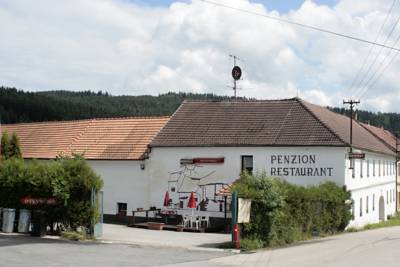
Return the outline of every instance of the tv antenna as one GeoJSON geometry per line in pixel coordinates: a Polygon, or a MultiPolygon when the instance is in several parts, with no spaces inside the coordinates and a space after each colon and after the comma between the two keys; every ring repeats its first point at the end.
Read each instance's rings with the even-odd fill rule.
{"type": "Polygon", "coordinates": [[[237,81],[241,78],[242,74],[242,71],[240,67],[238,65],[237,67],[236,61],[238,60],[242,61],[243,60],[234,55],[230,54],[229,57],[233,58],[233,61],[234,65],[232,69],[233,85],[234,94],[234,98],[238,97],[237,96],[237,81]]]}

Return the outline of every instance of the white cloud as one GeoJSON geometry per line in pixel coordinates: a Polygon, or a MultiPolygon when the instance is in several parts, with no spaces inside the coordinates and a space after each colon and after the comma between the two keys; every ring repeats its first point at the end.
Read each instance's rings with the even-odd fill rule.
{"type": "MultiPolygon", "coordinates": [[[[53,1],[5,0],[0,2],[0,34],[2,38],[0,45],[0,84],[33,90],[65,89],[70,90],[106,90],[113,94],[156,94],[171,91],[209,92],[232,95],[230,71],[232,64],[229,54],[235,54],[244,60],[238,62],[244,70],[243,79],[239,83],[238,95],[268,99],[293,97],[299,95],[307,100],[324,105],[340,106],[343,98],[350,97],[352,92],[349,87],[370,47],[366,44],[296,27],[259,17],[209,5],[197,0],[187,3],[178,2],[164,8],[143,6],[120,0],[85,0],[53,1]]],[[[341,0],[335,7],[319,5],[311,1],[305,1],[300,8],[281,15],[260,4],[251,3],[247,0],[222,0],[218,2],[259,13],[276,16],[318,26],[374,41],[392,1],[341,0]]],[[[377,84],[366,93],[362,100],[363,108],[385,111],[400,111],[396,104],[399,99],[397,91],[399,64],[395,61],[377,84]]],[[[394,13],[389,22],[393,23],[399,14],[400,7],[396,6],[394,13]]],[[[390,43],[400,34],[399,28],[390,43]]],[[[385,29],[385,35],[390,29],[389,25],[385,29]]]]}

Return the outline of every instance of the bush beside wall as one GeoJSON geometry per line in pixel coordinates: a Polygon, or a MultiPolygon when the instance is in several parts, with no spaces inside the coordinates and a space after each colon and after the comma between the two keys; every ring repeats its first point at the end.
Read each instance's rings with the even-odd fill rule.
{"type": "Polygon", "coordinates": [[[260,240],[266,246],[284,245],[297,241],[306,239],[312,236],[319,236],[336,233],[344,230],[351,218],[350,193],[332,182],[326,182],[316,186],[311,186],[307,187],[291,184],[281,179],[268,177],[264,174],[259,174],[254,176],[244,173],[234,187],[233,190],[237,191],[240,197],[252,199],[251,214],[250,223],[244,225],[242,234],[244,238],[251,240],[260,240]]]}
{"type": "Polygon", "coordinates": [[[72,157],[61,157],[53,161],[41,162],[34,160],[26,164],[22,159],[14,158],[5,160],[0,163],[0,207],[13,208],[18,209],[25,208],[46,210],[48,224],[60,223],[64,229],[70,229],[74,230],[79,227],[83,227],[88,228],[93,220],[97,221],[99,217],[98,207],[91,207],[91,190],[99,191],[102,187],[102,180],[91,168],[81,156],[76,155],[72,157]],[[44,205],[32,206],[26,206],[20,203],[20,199],[26,196],[30,196],[34,198],[48,198],[55,197],[57,204],[53,206],[44,205]]]}

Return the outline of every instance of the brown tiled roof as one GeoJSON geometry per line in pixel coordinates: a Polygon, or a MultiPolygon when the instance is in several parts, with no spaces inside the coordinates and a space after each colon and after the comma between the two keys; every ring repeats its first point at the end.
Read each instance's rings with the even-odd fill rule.
{"type": "MultiPolygon", "coordinates": [[[[392,151],[396,152],[396,137],[394,134],[387,130],[381,127],[377,127],[369,124],[361,123],[360,124],[375,136],[383,141],[392,151]]],[[[397,143],[400,144],[400,140],[398,139],[397,138],[397,143]]]]}
{"type": "Polygon", "coordinates": [[[169,118],[167,117],[139,117],[133,118],[98,119],[88,120],[57,122],[27,123],[3,125],[1,130],[10,133],[15,132],[18,136],[20,140],[21,148],[24,158],[52,159],[61,154],[68,155],[75,153],[84,154],[85,158],[92,159],[131,160],[139,160],[143,158],[148,145],[151,140],[165,124],[169,118]]]}
{"type": "MultiPolygon", "coordinates": [[[[349,118],[332,112],[326,108],[311,104],[297,98],[281,100],[235,101],[185,101],[175,113],[164,127],[151,142],[150,146],[263,146],[349,146],[349,118]]],[[[353,130],[354,135],[353,139],[355,148],[357,147],[379,152],[392,154],[392,151],[359,124],[355,123],[353,130]]]]}

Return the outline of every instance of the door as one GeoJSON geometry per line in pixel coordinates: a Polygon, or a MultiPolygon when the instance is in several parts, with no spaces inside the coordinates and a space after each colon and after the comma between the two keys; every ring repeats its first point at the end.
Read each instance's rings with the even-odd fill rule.
{"type": "Polygon", "coordinates": [[[379,219],[380,221],[384,221],[385,219],[385,204],[383,196],[381,196],[379,200],[379,219]]]}

